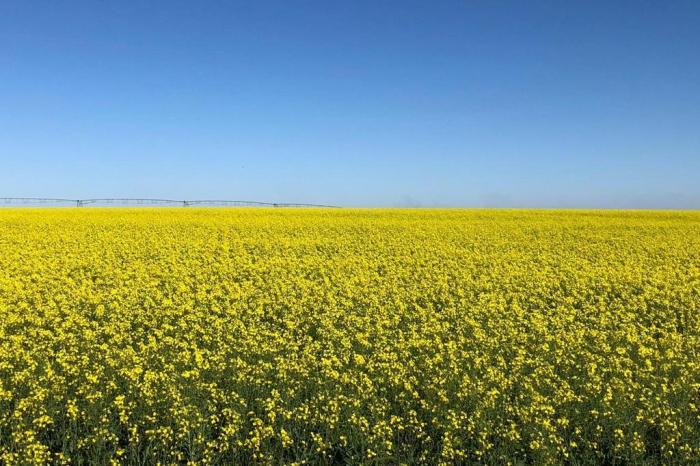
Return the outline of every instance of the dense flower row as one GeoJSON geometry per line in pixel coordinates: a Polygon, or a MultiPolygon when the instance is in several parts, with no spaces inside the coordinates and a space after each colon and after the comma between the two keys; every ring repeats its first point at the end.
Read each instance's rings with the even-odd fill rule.
{"type": "Polygon", "coordinates": [[[700,463],[700,213],[656,212],[429,210],[143,209],[88,209],[0,209],[0,463],[251,464],[439,464],[484,463],[497,464],[700,463]]]}

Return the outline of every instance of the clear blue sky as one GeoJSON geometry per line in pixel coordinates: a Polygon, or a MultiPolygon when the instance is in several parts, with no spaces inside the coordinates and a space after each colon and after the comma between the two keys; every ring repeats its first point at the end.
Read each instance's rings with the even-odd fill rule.
{"type": "Polygon", "coordinates": [[[700,208],[700,1],[543,2],[539,1],[252,1],[248,2],[180,1],[6,1],[0,2],[0,196],[223,198],[370,205],[700,208]]]}

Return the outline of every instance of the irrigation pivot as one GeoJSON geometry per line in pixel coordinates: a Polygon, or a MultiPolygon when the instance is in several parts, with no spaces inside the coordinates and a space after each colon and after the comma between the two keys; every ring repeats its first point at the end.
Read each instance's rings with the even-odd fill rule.
{"type": "Polygon", "coordinates": [[[185,207],[192,206],[224,206],[271,207],[303,207],[326,208],[339,208],[339,206],[327,205],[322,204],[266,202],[239,200],[182,200],[147,198],[102,198],[80,199],[50,198],[18,197],[4,197],[0,199],[0,205],[25,205],[29,206],[58,205],[73,205],[77,207],[83,207],[91,205],[98,206],[181,206],[185,207]]]}

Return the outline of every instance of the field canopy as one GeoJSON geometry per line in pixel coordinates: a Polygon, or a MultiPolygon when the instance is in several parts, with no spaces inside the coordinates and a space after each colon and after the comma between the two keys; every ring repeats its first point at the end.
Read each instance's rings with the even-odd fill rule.
{"type": "Polygon", "coordinates": [[[204,463],[416,464],[493,463],[700,463],[700,213],[620,211],[264,209],[192,208],[58,208],[54,209],[0,209],[0,463],[204,463]]]}

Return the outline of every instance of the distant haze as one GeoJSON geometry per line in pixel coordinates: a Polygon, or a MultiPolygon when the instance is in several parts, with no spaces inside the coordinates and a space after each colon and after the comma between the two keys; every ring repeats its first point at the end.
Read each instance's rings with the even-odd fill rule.
{"type": "Polygon", "coordinates": [[[700,2],[496,2],[488,1],[226,2],[144,1],[106,2],[32,2],[11,0],[0,3],[0,196],[95,197],[160,197],[180,199],[236,199],[366,206],[700,208],[700,2]]]}

